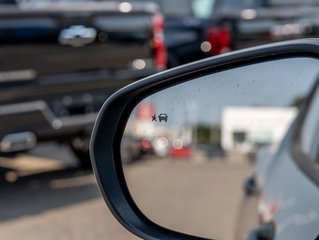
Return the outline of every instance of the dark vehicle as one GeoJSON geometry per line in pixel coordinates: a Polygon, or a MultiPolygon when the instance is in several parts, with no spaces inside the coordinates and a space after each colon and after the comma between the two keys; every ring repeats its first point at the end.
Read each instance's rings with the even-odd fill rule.
{"type": "Polygon", "coordinates": [[[143,158],[144,155],[153,153],[153,150],[151,141],[147,139],[143,139],[137,138],[131,135],[125,134],[122,139],[121,146],[121,150],[122,162],[125,164],[130,164],[143,158]]]}
{"type": "Polygon", "coordinates": [[[205,152],[205,156],[210,159],[218,157],[216,158],[224,158],[226,157],[226,153],[224,149],[219,145],[208,145],[210,146],[206,146],[205,152]]]}
{"type": "Polygon", "coordinates": [[[230,23],[232,29],[233,37],[234,49],[238,49],[279,41],[291,39],[296,39],[308,37],[317,37],[318,35],[319,1],[298,0],[294,1],[278,0],[257,0],[255,5],[258,6],[244,9],[239,11],[228,9],[224,12],[224,17],[226,21],[230,23]]]}
{"type": "Polygon", "coordinates": [[[1,3],[0,12],[0,127],[0,154],[27,150],[33,148],[37,142],[52,140],[68,142],[83,164],[89,164],[88,151],[88,144],[90,132],[98,111],[107,97],[118,88],[163,69],[166,67],[166,51],[163,39],[163,19],[158,11],[157,5],[150,3],[133,3],[114,1],[87,1],[83,2],[69,1],[56,2],[52,1],[21,1],[11,4],[1,3]]]}
{"type": "Polygon", "coordinates": [[[122,162],[126,164],[128,164],[132,163],[140,158],[142,154],[142,150],[139,143],[138,139],[134,138],[135,137],[128,135],[126,135],[122,137],[121,150],[122,162]]]}
{"type": "MultiPolygon", "coordinates": [[[[230,214],[229,208],[236,195],[235,190],[225,197],[219,199],[218,185],[223,192],[230,187],[227,177],[223,178],[223,163],[200,164],[200,156],[195,153],[189,161],[178,162],[166,159],[154,165],[149,160],[144,167],[149,174],[147,179],[143,178],[138,184],[142,184],[144,192],[139,196],[122,165],[119,151],[125,126],[130,120],[130,113],[134,114],[135,108],[141,101],[156,103],[155,108],[165,109],[173,125],[166,124],[165,130],[169,130],[171,138],[182,139],[195,146],[197,139],[185,134],[192,127],[186,115],[173,114],[179,111],[193,113],[208,113],[202,118],[197,114],[198,123],[206,119],[210,121],[223,115],[221,130],[222,137],[221,142],[227,152],[232,145],[235,164],[230,166],[230,171],[234,172],[238,166],[239,150],[244,150],[249,143],[273,140],[280,145],[275,153],[265,153],[263,159],[273,159],[267,164],[260,191],[246,191],[252,193],[261,193],[258,198],[259,206],[258,226],[252,226],[248,235],[236,235],[234,239],[263,240],[312,240],[319,237],[318,168],[318,134],[319,112],[318,76],[319,39],[313,39],[290,41],[253,48],[219,56],[190,64],[152,76],[120,90],[107,100],[101,111],[92,135],[91,148],[92,164],[101,191],[106,203],[117,220],[128,230],[142,239],[216,239],[216,235],[211,235],[212,229],[227,228],[230,232],[230,221],[225,222],[224,215],[230,214]],[[306,97],[304,105],[299,111],[289,105],[300,96],[306,97]],[[284,121],[284,115],[288,119],[281,130],[284,138],[275,138],[278,131],[270,132],[284,121]],[[238,142],[231,142],[237,137],[227,138],[232,135],[231,127],[235,128],[235,133],[240,132],[243,137],[238,142]],[[220,216],[209,215],[214,207],[222,211],[220,216]],[[192,233],[189,228],[196,224],[200,230],[192,233]],[[234,109],[233,104],[247,103],[244,107],[234,109]],[[228,122],[236,117],[242,121],[235,121],[235,126],[228,122]],[[162,194],[164,189],[171,189],[171,195],[162,194]],[[245,133],[245,119],[246,115],[249,132],[245,133]],[[159,193],[155,198],[150,193],[151,189],[159,193]],[[257,108],[256,103],[269,103],[257,108]],[[145,201],[140,200],[143,195],[149,196],[145,201]],[[194,194],[196,201],[189,201],[194,194]],[[170,106],[162,107],[168,101],[170,106]],[[269,91],[262,91],[270,86],[269,91]],[[232,119],[226,116],[231,113],[232,119]],[[224,208],[222,202],[227,202],[224,208]],[[265,116],[272,117],[265,120],[265,116]],[[264,114],[260,120],[260,114],[264,114]],[[250,101],[247,105],[249,95],[250,101]]],[[[153,123],[150,117],[149,122],[160,128],[160,123],[153,123]]],[[[254,181],[248,181],[247,186],[252,186],[254,181]]]]}
{"type": "Polygon", "coordinates": [[[198,1],[194,0],[191,1],[193,8],[194,14],[197,18],[201,19],[201,24],[205,27],[205,31],[204,31],[206,39],[201,46],[201,49],[207,52],[210,56],[214,56],[223,53],[228,52],[237,48],[237,37],[236,26],[238,23],[231,18],[229,18],[229,13],[241,13],[246,11],[250,9],[258,9],[264,6],[264,0],[245,0],[241,1],[229,0],[200,0],[198,1]]]}
{"type": "Polygon", "coordinates": [[[168,63],[170,67],[173,67],[193,61],[227,52],[233,49],[235,44],[231,27],[231,21],[227,22],[223,15],[226,10],[236,11],[236,12],[249,8],[257,8],[261,5],[260,0],[252,1],[220,0],[177,0],[173,1],[165,0],[152,0],[160,6],[165,16],[165,40],[168,51],[168,63]]]}
{"type": "MultiPolygon", "coordinates": [[[[197,15],[196,9],[194,9],[194,1],[186,0],[171,1],[167,0],[157,0],[156,3],[158,3],[162,10],[165,17],[165,24],[164,28],[165,36],[165,41],[168,51],[168,63],[169,67],[173,67],[207,57],[211,55],[208,49],[205,48],[205,42],[208,41],[208,27],[204,19],[197,15]]],[[[228,48],[228,41],[227,43],[226,42],[228,48]]]]}

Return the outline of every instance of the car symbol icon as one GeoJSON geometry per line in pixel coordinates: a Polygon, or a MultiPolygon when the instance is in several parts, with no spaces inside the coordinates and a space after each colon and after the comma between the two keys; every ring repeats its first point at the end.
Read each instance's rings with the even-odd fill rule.
{"type": "Polygon", "coordinates": [[[158,118],[160,122],[165,121],[166,123],[168,119],[168,115],[164,113],[161,113],[158,117],[158,118]]]}

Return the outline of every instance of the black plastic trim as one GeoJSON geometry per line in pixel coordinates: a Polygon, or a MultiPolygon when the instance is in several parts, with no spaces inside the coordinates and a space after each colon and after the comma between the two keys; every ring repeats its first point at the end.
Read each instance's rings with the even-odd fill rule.
{"type": "Polygon", "coordinates": [[[305,39],[272,44],[268,45],[235,52],[211,58],[189,64],[157,74],[136,82],[123,88],[111,96],[103,106],[99,114],[93,131],[90,149],[93,168],[100,189],[106,203],[116,219],[128,230],[134,234],[144,239],[205,239],[169,230],[158,225],[147,218],[139,209],[134,202],[127,187],[124,176],[120,155],[120,148],[121,138],[128,118],[132,110],[138,102],[150,94],[175,85],[207,74],[256,63],[278,59],[294,57],[310,57],[319,58],[319,39],[305,39]]]}

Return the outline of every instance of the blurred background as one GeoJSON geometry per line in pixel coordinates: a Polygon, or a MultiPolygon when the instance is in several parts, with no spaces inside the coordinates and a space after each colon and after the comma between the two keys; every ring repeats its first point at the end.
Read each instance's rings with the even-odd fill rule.
{"type": "MultiPolygon", "coordinates": [[[[108,239],[136,239],[115,221],[103,202],[92,174],[88,152],[88,145],[92,127],[98,111],[106,99],[116,90],[137,80],[163,70],[201,59],[252,46],[284,40],[318,36],[319,2],[314,0],[167,0],[102,1],[80,0],[0,0],[0,205],[0,225],[1,239],[90,239],[104,237],[108,239]]],[[[184,113],[189,115],[186,123],[158,130],[156,139],[149,139],[137,132],[124,135],[122,156],[127,172],[143,183],[150,172],[142,170],[144,157],[188,159],[195,154],[198,160],[217,159],[227,159],[216,163],[222,177],[235,176],[222,193],[229,197],[235,190],[240,195],[241,180],[248,174],[260,149],[274,143],[269,141],[273,125],[269,125],[267,131],[248,132],[236,129],[236,124],[226,119],[242,118],[246,114],[253,116],[256,109],[227,108],[224,112],[225,126],[232,130],[228,135],[224,134],[220,124],[213,116],[209,116],[209,123],[201,121],[199,125],[192,124],[202,117],[197,103],[191,101],[186,104],[184,113]],[[234,150],[243,153],[242,165],[236,162],[230,171],[223,170],[223,162],[234,162],[230,153],[234,150]]],[[[138,124],[144,127],[143,119],[154,115],[166,103],[154,99],[140,104],[134,113],[134,130],[138,124]]],[[[282,113],[282,118],[286,119],[281,127],[286,129],[304,98],[296,96],[282,113]]],[[[219,239],[231,239],[231,233],[227,229],[218,233],[219,239]]],[[[165,110],[157,119],[164,122],[174,114],[165,110]]],[[[216,216],[224,222],[233,221],[235,215],[216,216]]],[[[234,210],[239,204],[239,196],[231,206],[234,210]]],[[[207,165],[200,165],[198,172],[208,170],[207,165]]],[[[148,186],[141,185],[139,191],[143,193],[148,186]]],[[[271,118],[271,112],[265,111],[263,116],[271,118]]]]}

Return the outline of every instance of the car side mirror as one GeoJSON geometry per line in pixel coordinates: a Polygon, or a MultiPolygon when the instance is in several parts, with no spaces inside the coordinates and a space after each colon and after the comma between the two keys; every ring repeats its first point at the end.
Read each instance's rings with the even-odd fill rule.
{"type": "Polygon", "coordinates": [[[308,39],[268,45],[222,55],[186,65],[157,74],[136,82],[123,88],[110,97],[101,109],[93,131],[90,150],[93,168],[99,187],[106,203],[116,219],[128,230],[137,236],[146,239],[213,239],[222,231],[232,232],[234,219],[224,220],[225,216],[235,215],[237,203],[241,197],[242,181],[251,167],[249,159],[257,157],[259,149],[266,145],[281,145],[300,111],[304,100],[317,82],[318,74],[319,41],[315,39],[308,39]]]}

